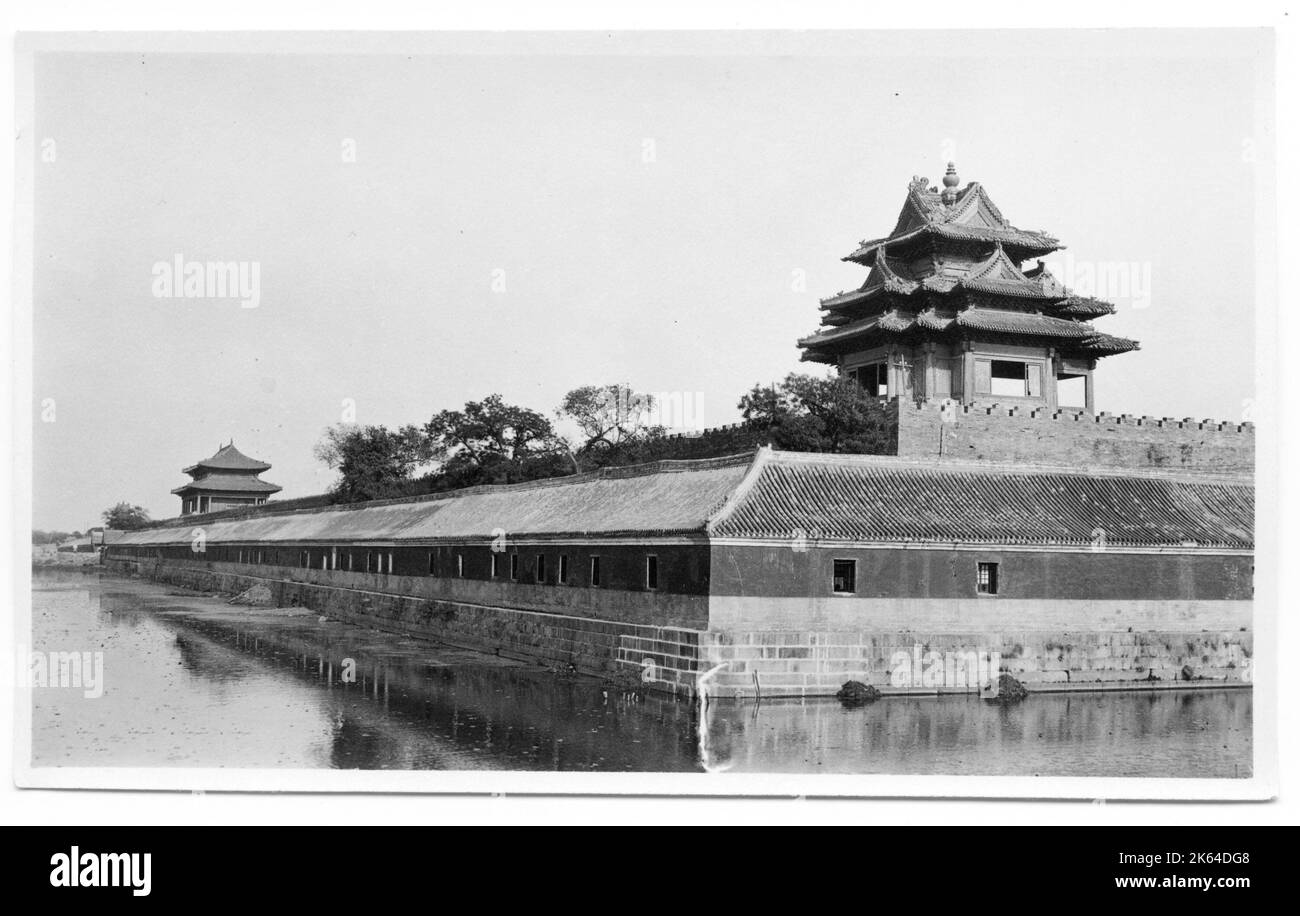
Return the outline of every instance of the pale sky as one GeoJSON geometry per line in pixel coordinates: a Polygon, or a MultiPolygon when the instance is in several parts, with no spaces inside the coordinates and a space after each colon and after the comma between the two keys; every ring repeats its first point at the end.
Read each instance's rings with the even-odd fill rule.
{"type": "Polygon", "coordinates": [[[334,476],[312,458],[312,446],[352,399],[359,422],[400,425],[493,393],[548,414],[571,387],[622,380],[649,392],[701,392],[708,426],[737,420],[736,401],[752,384],[822,367],[800,363],[794,341],[818,327],[818,299],[862,284],[864,268],[839,261],[862,239],[888,234],[915,173],[937,182],[952,158],[963,183],[978,179],[1013,225],[1057,234],[1075,265],[1123,262],[1150,269],[1150,304],[1126,302],[1097,328],[1142,341],[1142,351],[1102,360],[1097,377],[1099,410],[1240,420],[1253,391],[1257,183],[1270,174],[1272,133],[1259,100],[1265,32],[1198,33],[908,33],[739,41],[732,53],[703,52],[687,39],[660,38],[657,52],[567,53],[564,35],[535,38],[528,53],[483,53],[482,38],[464,36],[464,54],[42,54],[36,58],[35,135],[57,154],[35,164],[34,526],[70,530],[98,524],[101,509],[122,500],[143,505],[157,518],[177,515],[182,470],[232,438],[242,451],[274,465],[264,476],[291,498],[324,491],[334,476]],[[258,262],[261,305],[243,310],[235,299],[162,299],[152,296],[153,265],[181,253],[187,260],[258,262]],[[55,422],[42,422],[42,403],[53,398],[55,422]]]}

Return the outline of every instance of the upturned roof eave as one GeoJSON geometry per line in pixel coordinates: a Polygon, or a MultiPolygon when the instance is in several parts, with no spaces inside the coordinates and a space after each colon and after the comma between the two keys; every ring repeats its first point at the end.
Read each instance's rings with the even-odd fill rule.
{"type": "Polygon", "coordinates": [[[283,488],[277,485],[264,481],[254,481],[261,486],[245,488],[244,489],[218,486],[212,487],[203,487],[201,478],[170,490],[173,495],[180,495],[188,491],[239,494],[267,494],[281,492],[283,488]]]}
{"type": "MultiPolygon", "coordinates": [[[[1087,325],[1080,324],[1081,332],[1077,334],[1054,333],[1049,329],[1031,330],[963,324],[954,319],[945,328],[935,328],[915,320],[907,328],[892,328],[883,324],[875,316],[860,323],[853,323],[814,333],[798,340],[796,346],[804,352],[800,358],[804,361],[834,364],[834,359],[811,355],[820,350],[844,343],[876,332],[894,336],[913,334],[951,337],[955,334],[992,334],[1038,341],[1048,340],[1062,342],[1086,352],[1092,352],[1099,356],[1117,355],[1140,350],[1140,342],[1099,332],[1087,325]]],[[[1064,322],[1068,319],[1055,319],[1064,322]]]]}
{"type": "Polygon", "coordinates": [[[956,227],[943,223],[915,227],[900,233],[866,242],[853,252],[840,258],[841,261],[871,266],[878,252],[925,235],[936,235],[955,241],[966,240],[973,241],[1000,242],[1003,246],[1027,252],[1026,256],[1036,256],[1064,250],[1069,247],[1052,237],[1026,230],[984,230],[976,228],[956,227]],[[1004,233],[1015,236],[1010,238],[994,233],[1004,233]]]}
{"type": "Polygon", "coordinates": [[[182,469],[182,473],[193,475],[198,471],[205,470],[212,472],[220,472],[238,474],[258,474],[271,469],[271,464],[260,462],[250,465],[229,466],[215,463],[210,463],[206,460],[182,469]]]}

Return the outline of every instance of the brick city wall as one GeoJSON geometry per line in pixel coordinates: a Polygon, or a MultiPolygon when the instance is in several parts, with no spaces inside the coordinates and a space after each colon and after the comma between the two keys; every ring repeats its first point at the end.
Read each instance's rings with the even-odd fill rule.
{"type": "Polygon", "coordinates": [[[701,644],[701,669],[709,672],[708,691],[722,697],[820,696],[834,693],[847,680],[863,681],[887,693],[974,693],[1004,672],[1039,690],[1221,686],[1248,681],[1252,648],[1253,558],[1245,553],[1002,550],[817,547],[796,551],[785,545],[716,544],[708,630],[701,644]],[[857,559],[856,595],[833,594],[830,561],[839,558],[857,559]],[[942,662],[984,652],[993,667],[967,676],[965,667],[929,676],[931,652],[942,662]],[[977,595],[974,567],[982,559],[999,563],[999,595],[977,595]],[[895,678],[899,657],[913,659],[914,677],[895,678]]]}
{"type": "Polygon", "coordinates": [[[276,607],[307,607],[324,615],[467,649],[505,655],[685,698],[703,691],[718,698],[830,696],[847,680],[863,681],[889,693],[977,693],[999,673],[1009,673],[1038,690],[1222,686],[1249,682],[1252,647],[1250,600],[1128,601],[839,598],[713,596],[708,630],[649,625],[368,590],[288,577],[259,575],[233,564],[111,558],[106,565],[116,574],[137,575],[205,592],[236,594],[256,584],[269,587],[276,607]],[[961,658],[983,652],[993,667],[967,669],[961,658]],[[898,669],[903,657],[918,660],[900,685],[898,669]],[[947,658],[959,659],[951,672],[947,658]]]}
{"type": "Polygon", "coordinates": [[[1223,474],[1254,473],[1254,424],[1123,415],[1093,414],[1070,408],[1047,409],[1018,406],[965,406],[951,402],[896,402],[899,457],[981,460],[1062,465],[1165,469],[1223,474]]]}
{"type": "Polygon", "coordinates": [[[778,613],[769,623],[777,628],[795,619],[807,626],[824,615],[869,614],[872,621],[928,620],[948,627],[988,617],[999,627],[1013,622],[996,610],[1012,602],[1031,601],[1023,610],[1047,627],[1067,626],[1088,602],[1111,601],[1168,609],[1183,603],[1212,606],[1215,601],[1250,600],[1253,596],[1254,557],[1248,553],[1198,548],[1174,551],[1110,549],[1017,548],[995,545],[956,548],[939,545],[874,547],[828,544],[800,545],[789,543],[761,544],[714,543],[709,628],[732,622],[719,617],[731,597],[747,602],[746,621],[753,623],[757,614],[778,613]],[[834,561],[855,560],[856,580],[853,597],[833,593],[834,561]],[[991,596],[978,593],[977,567],[981,562],[998,564],[998,595],[991,596]],[[958,618],[949,619],[936,616],[937,599],[967,599],[958,618]]]}
{"type": "Polygon", "coordinates": [[[257,584],[269,587],[276,607],[306,607],[330,617],[430,639],[447,645],[538,662],[559,669],[610,679],[622,686],[640,685],[652,690],[683,696],[694,695],[700,632],[684,628],[646,625],[365,590],[284,577],[257,575],[231,568],[234,564],[112,558],[107,561],[109,571],[123,575],[135,575],[200,591],[236,595],[257,584]]]}
{"type": "Polygon", "coordinates": [[[277,546],[210,544],[199,554],[187,547],[171,545],[158,548],[116,547],[109,550],[108,559],[162,560],[191,568],[230,572],[256,578],[306,583],[367,592],[399,594],[411,597],[671,627],[702,628],[707,624],[709,555],[707,544],[607,545],[593,549],[593,545],[569,544],[564,546],[517,544],[519,578],[509,578],[509,561],[516,551],[499,554],[500,574],[492,576],[490,548],[482,544],[453,549],[399,546],[372,548],[288,545],[277,546]],[[659,588],[651,589],[644,585],[645,556],[651,552],[659,558],[659,588]],[[589,558],[594,552],[602,558],[602,584],[591,588],[589,558]],[[569,557],[569,585],[557,582],[560,556],[569,557]],[[544,582],[536,582],[537,557],[546,554],[544,582]],[[380,562],[371,553],[385,558],[384,573],[359,571],[380,562]],[[435,574],[429,571],[430,552],[441,554],[435,574]],[[463,576],[456,575],[456,554],[464,556],[463,576]],[[391,573],[386,559],[392,556],[391,573]]]}

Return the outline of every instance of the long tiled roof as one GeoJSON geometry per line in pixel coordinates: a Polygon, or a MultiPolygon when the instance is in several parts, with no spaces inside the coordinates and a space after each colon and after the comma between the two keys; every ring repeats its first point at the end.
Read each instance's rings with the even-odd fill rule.
{"type": "Polygon", "coordinates": [[[1094,544],[1099,529],[1105,532],[1106,544],[1113,547],[1197,547],[1245,549],[1253,548],[1253,489],[1248,480],[1179,478],[1165,474],[964,463],[919,464],[894,458],[773,452],[760,458],[736,496],[711,524],[709,533],[718,537],[777,539],[805,538],[883,543],[959,543],[1074,546],[1094,544]]]}
{"type": "Polygon", "coordinates": [[[121,535],[120,545],[188,544],[194,527],[201,526],[209,543],[402,542],[484,540],[496,537],[708,535],[712,537],[767,540],[796,538],[888,544],[970,544],[1066,546],[1092,545],[1100,528],[1110,547],[1249,549],[1253,546],[1253,489],[1247,477],[1183,477],[1165,472],[1123,471],[962,462],[923,463],[890,457],[789,453],[762,449],[754,456],[661,463],[525,484],[474,488],[429,498],[317,510],[259,514],[204,523],[200,517],[121,535]]]}
{"type": "Polygon", "coordinates": [[[177,525],[132,532],[121,543],[149,545],[187,542],[194,525],[202,525],[208,543],[463,539],[491,539],[503,531],[507,538],[520,534],[547,536],[634,533],[675,534],[702,533],[710,515],[739,484],[753,458],[747,455],[696,461],[668,461],[632,468],[608,469],[583,475],[511,485],[477,487],[421,499],[224,519],[203,524],[201,520],[183,519],[177,525]]]}

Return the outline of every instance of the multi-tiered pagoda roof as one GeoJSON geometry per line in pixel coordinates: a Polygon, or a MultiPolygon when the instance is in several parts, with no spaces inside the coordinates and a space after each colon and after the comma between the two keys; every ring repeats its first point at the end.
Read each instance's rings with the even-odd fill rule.
{"type": "Polygon", "coordinates": [[[212,456],[182,470],[194,479],[170,491],[182,499],[182,513],[203,512],[243,505],[259,505],[281,490],[279,486],[260,479],[260,473],[270,469],[270,464],[244,455],[232,443],[220,447],[212,456]]]}
{"type": "Polygon", "coordinates": [[[1018,229],[1007,221],[978,181],[958,190],[956,170],[950,162],[942,191],[920,178],[913,178],[894,230],[886,237],[864,242],[844,259],[870,268],[863,286],[822,300],[822,330],[799,341],[805,360],[835,364],[843,353],[889,343],[916,344],[924,341],[976,339],[1049,346],[1062,356],[1087,360],[1137,349],[1138,342],[1100,332],[1089,322],[1116,311],[1108,302],[1071,293],[1041,262],[1027,268],[1023,264],[1065,247],[1047,232],[1018,229]]]}

